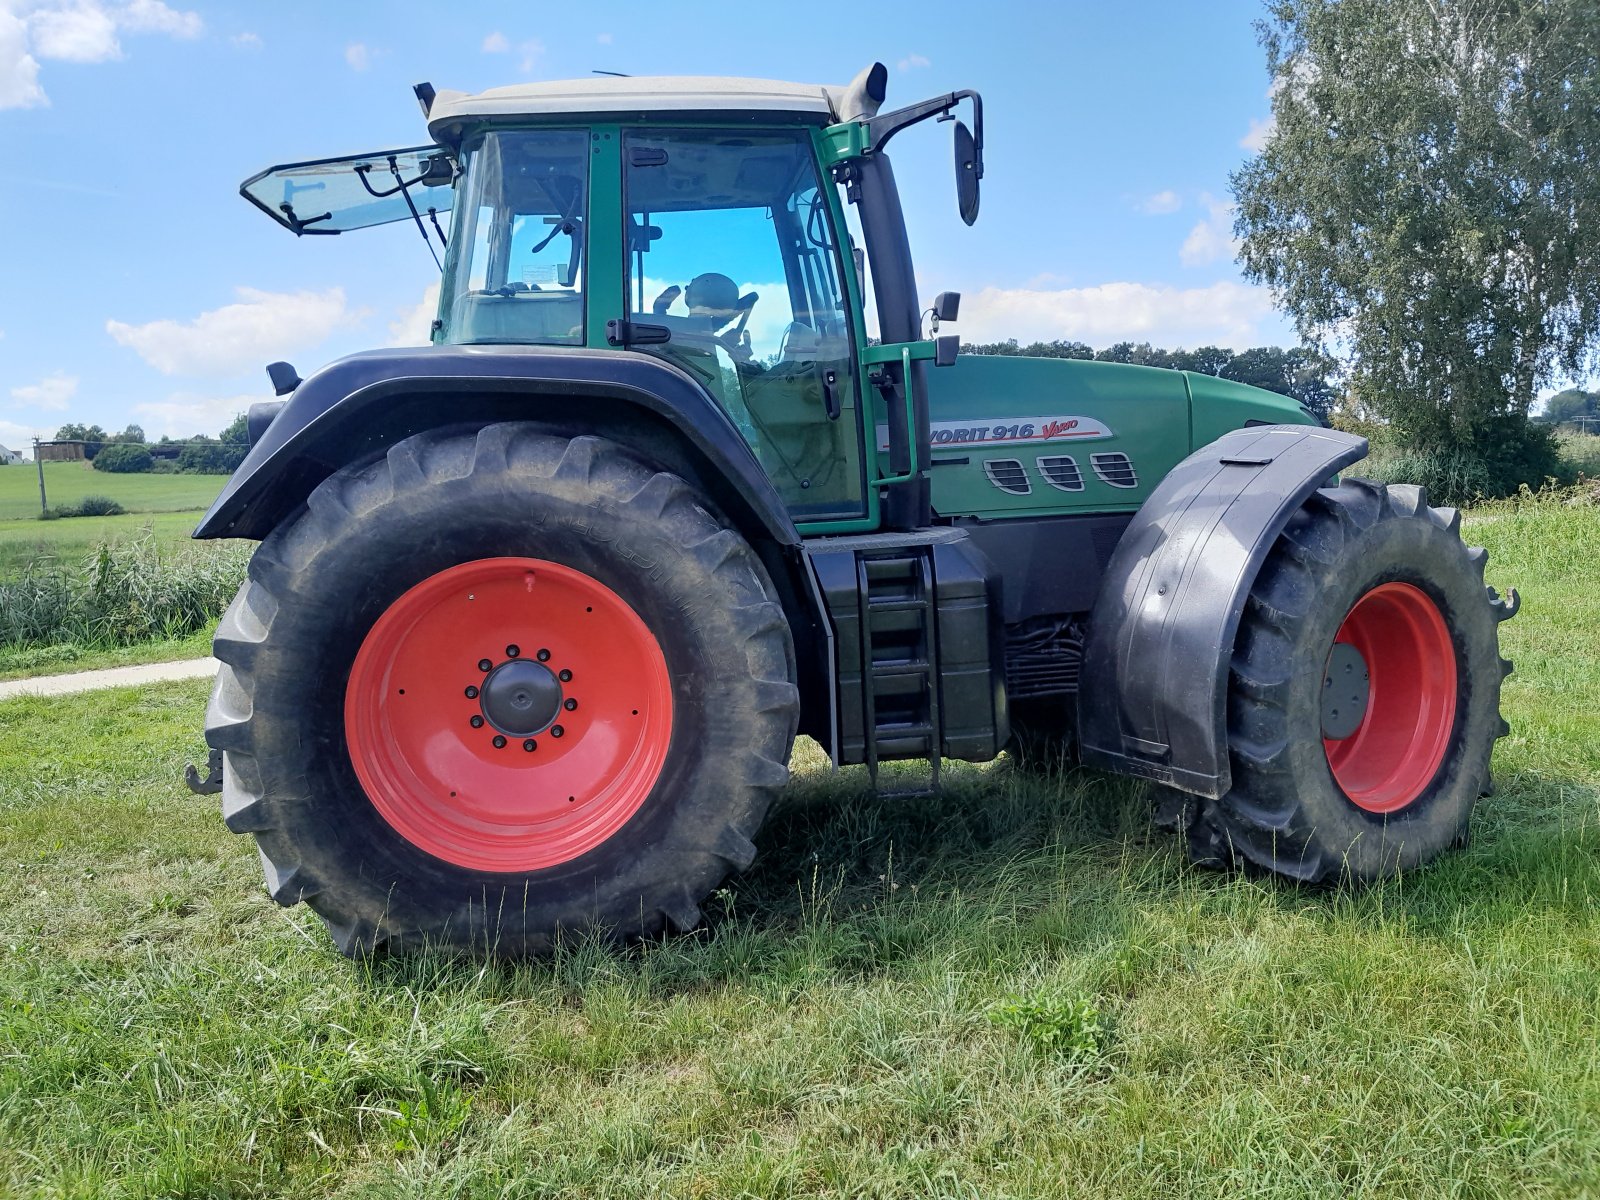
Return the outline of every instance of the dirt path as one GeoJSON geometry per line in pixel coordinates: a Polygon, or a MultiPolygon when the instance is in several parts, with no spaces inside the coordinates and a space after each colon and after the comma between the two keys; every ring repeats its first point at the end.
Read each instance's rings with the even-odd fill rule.
{"type": "Polygon", "coordinates": [[[22,695],[53,695],[74,693],[102,688],[135,685],[161,681],[214,676],[220,664],[214,658],[208,658],[113,668],[0,682],[0,701],[22,695]]]}

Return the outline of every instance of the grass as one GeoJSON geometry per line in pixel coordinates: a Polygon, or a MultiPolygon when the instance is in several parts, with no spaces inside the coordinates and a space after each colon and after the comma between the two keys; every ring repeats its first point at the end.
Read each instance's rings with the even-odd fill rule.
{"type": "MultiPolygon", "coordinates": [[[[46,462],[44,468],[47,500],[51,506],[80,501],[87,495],[106,495],[118,501],[130,513],[160,513],[202,510],[210,506],[227,479],[219,475],[152,474],[118,474],[96,471],[86,462],[46,462]]],[[[0,467],[0,523],[19,518],[36,518],[40,510],[38,467],[30,463],[0,467]]]]}
{"type": "Polygon", "coordinates": [[[115,517],[71,518],[45,522],[32,518],[0,519],[0,581],[17,578],[33,567],[57,564],[75,565],[96,552],[101,545],[117,545],[147,537],[172,548],[187,544],[200,515],[195,511],[164,513],[130,513],[115,517]]]}
{"type": "Polygon", "coordinates": [[[131,665],[179,661],[205,657],[211,654],[211,644],[216,622],[210,621],[194,632],[180,637],[156,639],[125,646],[93,647],[71,642],[26,647],[0,646],[0,681],[103,669],[131,665]]]}
{"type": "Polygon", "coordinates": [[[102,650],[186,637],[218,619],[244,577],[249,546],[241,543],[200,543],[174,549],[146,537],[102,548],[81,563],[58,563],[29,570],[16,579],[0,583],[0,650],[48,649],[65,645],[102,650]]]}
{"type": "Polygon", "coordinates": [[[1491,548],[1491,581],[1523,589],[1524,611],[1501,631],[1519,669],[1505,684],[1512,733],[1496,751],[1497,794],[1482,804],[1470,846],[1385,888],[1316,891],[1189,870],[1171,841],[1151,833],[1140,786],[1077,770],[1052,779],[957,765],[936,799],[873,801],[854,771],[832,779],[812,751],[760,841],[757,864],[713,899],[704,933],[626,950],[575,944],[550,962],[490,965],[426,955],[355,966],[338,958],[306,909],[277,909],[262,893],[254,850],[178,783],[182,762],[203,756],[201,682],[0,704],[0,1194],[60,1197],[760,1197],[1584,1196],[1600,1190],[1600,512],[1545,502],[1502,506],[1469,523],[1468,535],[1491,548]]]}

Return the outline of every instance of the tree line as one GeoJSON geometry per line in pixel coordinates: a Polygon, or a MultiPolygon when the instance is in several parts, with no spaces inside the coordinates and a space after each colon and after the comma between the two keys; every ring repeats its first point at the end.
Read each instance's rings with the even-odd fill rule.
{"type": "Polygon", "coordinates": [[[1003,342],[962,344],[962,352],[968,354],[1090,360],[1151,366],[1213,375],[1289,396],[1313,412],[1326,425],[1339,392],[1332,380],[1339,364],[1332,357],[1311,348],[1256,347],[1239,352],[1215,346],[1173,350],[1160,349],[1147,342],[1122,341],[1097,351],[1083,342],[1060,340],[1019,345],[1015,338],[1003,342]]]}
{"type": "Polygon", "coordinates": [[[151,443],[140,425],[130,423],[121,433],[109,433],[100,426],[75,423],[64,424],[56,432],[55,439],[84,442],[85,455],[96,469],[114,473],[138,473],[156,471],[208,474],[230,474],[243,460],[249,449],[246,417],[241,413],[216,436],[201,434],[179,440],[166,436],[151,443]]]}

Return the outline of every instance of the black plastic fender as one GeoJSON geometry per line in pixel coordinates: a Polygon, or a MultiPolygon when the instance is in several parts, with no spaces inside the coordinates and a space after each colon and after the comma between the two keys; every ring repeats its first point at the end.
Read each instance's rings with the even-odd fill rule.
{"type": "Polygon", "coordinates": [[[1226,696],[1232,648],[1250,586],[1272,545],[1294,511],[1331,476],[1367,454],[1366,439],[1338,431],[1294,424],[1234,430],[1195,452],[1174,467],[1145,502],[1121,538],[1101,582],[1086,641],[1078,716],[1081,755],[1085,764],[1154,780],[1198,795],[1218,799],[1232,786],[1226,739],[1226,696]]]}
{"type": "Polygon", "coordinates": [[[685,372],[659,358],[632,352],[560,347],[496,346],[437,346],[363,352],[335,361],[301,382],[263,432],[194,532],[195,538],[262,538],[300,505],[319,482],[338,469],[423,429],[470,421],[533,420],[579,432],[605,432],[604,424],[631,423],[637,440],[666,452],[684,446],[699,481],[753,541],[757,526],[780,546],[798,547],[800,538],[774,486],[729,418],[701,385],[685,372]]]}

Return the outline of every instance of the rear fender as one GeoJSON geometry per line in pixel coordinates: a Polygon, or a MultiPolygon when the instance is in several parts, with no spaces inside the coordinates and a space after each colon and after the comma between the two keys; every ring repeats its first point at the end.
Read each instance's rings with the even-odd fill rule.
{"type": "Polygon", "coordinates": [[[775,488],[726,414],[693,378],[660,359],[630,352],[515,346],[469,347],[448,346],[366,352],[338,360],[301,382],[243,461],[194,532],[195,538],[263,538],[297,509],[321,480],[347,464],[373,457],[405,437],[429,428],[522,419],[560,430],[612,435],[698,483],[752,542],[770,538],[783,546],[798,546],[800,538],[775,488]]]}
{"type": "Polygon", "coordinates": [[[1175,466],[1141,507],[1117,544],[1100,586],[1085,647],[1078,721],[1082,759],[1088,765],[1147,778],[1205,797],[1219,798],[1232,786],[1226,739],[1226,697],[1232,648],[1248,592],[1270,548],[1294,511],[1334,474],[1367,454],[1367,440],[1338,431],[1295,424],[1238,429],[1203,447],[1175,466]]]}

